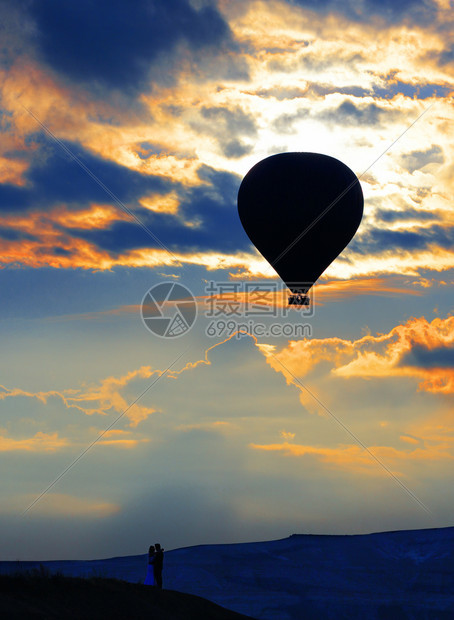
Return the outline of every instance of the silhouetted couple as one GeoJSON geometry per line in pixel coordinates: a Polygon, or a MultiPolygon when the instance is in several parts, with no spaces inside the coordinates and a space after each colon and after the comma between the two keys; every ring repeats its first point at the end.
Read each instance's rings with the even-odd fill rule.
{"type": "Polygon", "coordinates": [[[148,558],[148,568],[146,578],[144,582],[145,585],[151,585],[156,586],[160,589],[162,589],[162,580],[163,558],[164,550],[158,542],[156,544],[149,547],[148,558]]]}

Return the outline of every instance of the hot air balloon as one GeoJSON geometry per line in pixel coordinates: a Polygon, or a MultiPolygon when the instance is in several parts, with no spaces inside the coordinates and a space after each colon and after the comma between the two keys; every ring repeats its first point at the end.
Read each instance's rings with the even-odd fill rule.
{"type": "Polygon", "coordinates": [[[289,152],[270,156],[253,166],[243,179],[238,192],[238,209],[241,222],[249,238],[286,284],[293,294],[289,299],[289,305],[307,305],[309,301],[307,294],[313,284],[352,239],[360,223],[363,212],[363,196],[358,177],[344,164],[335,158],[317,153],[289,152]]]}

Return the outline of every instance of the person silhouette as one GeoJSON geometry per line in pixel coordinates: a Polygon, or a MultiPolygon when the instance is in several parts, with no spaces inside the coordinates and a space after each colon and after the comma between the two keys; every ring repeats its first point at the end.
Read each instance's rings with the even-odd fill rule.
{"type": "Polygon", "coordinates": [[[154,578],[156,585],[159,589],[162,589],[162,579],[163,559],[164,551],[159,543],[155,543],[155,551],[153,563],[154,574],[154,578]]]}
{"type": "Polygon", "coordinates": [[[148,557],[148,562],[146,578],[145,577],[144,585],[151,585],[155,587],[156,583],[154,571],[154,564],[156,556],[155,546],[151,545],[149,548],[148,557]]]}

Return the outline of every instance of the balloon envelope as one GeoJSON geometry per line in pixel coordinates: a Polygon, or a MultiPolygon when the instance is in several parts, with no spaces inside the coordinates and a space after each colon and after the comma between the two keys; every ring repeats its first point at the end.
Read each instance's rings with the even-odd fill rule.
{"type": "Polygon", "coordinates": [[[352,239],[360,223],[363,212],[363,195],[358,178],[346,165],[333,157],[316,153],[290,152],[271,156],[257,163],[244,177],[238,192],[238,207],[240,219],[248,237],[287,285],[293,293],[306,293],[312,285],[352,239]]]}

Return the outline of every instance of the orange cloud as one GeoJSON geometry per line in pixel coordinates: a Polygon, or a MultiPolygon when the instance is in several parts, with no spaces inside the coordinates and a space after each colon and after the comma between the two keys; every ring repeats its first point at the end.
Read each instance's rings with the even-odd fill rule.
{"type": "Polygon", "coordinates": [[[28,163],[23,160],[17,160],[0,156],[0,183],[6,183],[19,186],[24,185],[23,173],[28,169],[28,163]]]}
{"type": "Polygon", "coordinates": [[[118,439],[106,440],[102,439],[96,443],[99,445],[106,445],[124,448],[128,448],[127,449],[135,447],[141,443],[146,443],[150,441],[150,440],[146,438],[140,439],[118,439]]]}
{"type": "Polygon", "coordinates": [[[136,404],[130,405],[121,392],[128,384],[137,379],[148,379],[156,375],[162,374],[160,370],[153,370],[148,366],[143,366],[136,370],[131,371],[120,377],[108,377],[102,380],[99,385],[94,385],[87,388],[78,390],[76,395],[74,389],[71,395],[64,397],[69,406],[76,407],[88,415],[98,414],[105,415],[111,409],[117,413],[121,413],[125,412],[125,418],[128,419],[131,427],[135,427],[142,421],[157,411],[155,408],[136,404]],[[90,407],[91,402],[94,406],[90,407]]]}
{"type": "MultiPolygon", "coordinates": [[[[180,267],[184,264],[198,265],[204,266],[208,271],[220,269],[242,269],[246,265],[261,264],[263,272],[268,266],[264,259],[258,260],[254,254],[242,253],[229,255],[218,252],[170,252],[164,249],[146,248],[133,249],[114,256],[90,242],[71,235],[71,228],[92,229],[108,229],[117,221],[131,221],[131,217],[118,208],[108,204],[92,204],[85,208],[75,211],[62,205],[47,212],[32,211],[26,214],[17,214],[0,216],[0,227],[18,233],[18,239],[0,239],[0,267],[10,265],[21,265],[36,268],[48,266],[56,268],[79,268],[97,270],[109,270],[116,266],[139,267],[180,267]],[[21,233],[27,233],[34,238],[23,238],[21,233]],[[62,226],[68,229],[62,231],[62,226]]],[[[176,207],[171,194],[152,204],[157,208],[168,209],[176,207]]]]}
{"type": "Polygon", "coordinates": [[[147,443],[151,440],[148,438],[142,438],[136,439],[129,437],[133,432],[119,429],[111,429],[102,433],[102,439],[96,442],[97,445],[109,445],[126,448],[132,448],[142,443],[147,443]]]}
{"type": "Polygon", "coordinates": [[[221,434],[224,434],[230,432],[236,428],[234,424],[224,421],[216,421],[212,422],[178,425],[175,430],[186,432],[189,432],[194,430],[211,431],[215,431],[221,434]]]}
{"type": "Polygon", "coordinates": [[[401,441],[412,444],[417,445],[420,443],[420,440],[416,438],[409,436],[405,435],[401,435],[400,438],[401,441]]]}
{"type": "MultiPolygon", "coordinates": [[[[46,213],[41,216],[37,213],[31,214],[31,218],[36,215],[40,220],[31,232],[36,233],[42,232],[43,221],[50,224],[56,223],[69,228],[89,229],[103,229],[111,227],[115,222],[122,221],[131,221],[130,216],[119,209],[109,204],[91,204],[88,208],[77,210],[78,211],[70,210],[63,206],[46,213]]],[[[15,221],[14,217],[11,223],[15,221]]]]}
{"type": "MultiPolygon", "coordinates": [[[[107,517],[116,513],[121,509],[120,505],[110,502],[97,499],[78,497],[66,494],[50,493],[46,493],[34,507],[33,512],[39,515],[54,517],[57,515],[62,516],[71,516],[95,518],[107,517]]],[[[0,508],[0,512],[4,514],[9,513],[17,514],[21,512],[28,506],[36,500],[36,496],[29,494],[8,498],[8,502],[3,502],[3,508],[0,508]]]]}
{"type": "Polygon", "coordinates": [[[315,285],[314,295],[316,303],[321,303],[325,301],[336,301],[353,297],[359,295],[371,295],[388,296],[409,295],[418,296],[422,295],[421,291],[415,289],[403,284],[401,278],[370,278],[357,278],[345,280],[333,280],[326,282],[322,280],[320,283],[315,285]]]}
{"type": "MultiPolygon", "coordinates": [[[[390,475],[363,448],[354,444],[341,444],[334,448],[295,444],[287,441],[281,443],[261,445],[252,443],[249,447],[260,451],[281,453],[285,456],[292,457],[300,457],[309,456],[331,467],[340,468],[358,473],[377,475],[390,475]]],[[[454,443],[443,442],[425,447],[421,447],[410,450],[401,450],[388,446],[371,446],[367,448],[380,461],[392,468],[401,467],[406,463],[418,463],[446,461],[454,461],[453,447],[454,443]]]]}
{"type": "Polygon", "coordinates": [[[21,439],[14,439],[0,435],[0,452],[20,451],[33,452],[53,452],[69,445],[69,441],[64,438],[60,438],[57,433],[47,434],[42,432],[38,432],[32,437],[21,439]]]}
{"type": "MultiPolygon", "coordinates": [[[[448,349],[454,345],[454,316],[444,319],[436,318],[430,323],[424,317],[410,319],[406,324],[395,327],[388,334],[366,335],[357,340],[349,340],[336,337],[321,339],[290,341],[287,346],[276,353],[274,348],[262,349],[268,363],[278,372],[282,372],[288,383],[294,384],[302,389],[295,377],[302,377],[311,371],[322,362],[329,362],[331,366],[331,373],[338,377],[347,378],[357,377],[366,378],[412,377],[420,379],[419,390],[446,394],[454,393],[454,369],[443,364],[426,367],[415,356],[411,366],[408,361],[413,351],[422,349],[429,352],[438,349],[448,349]]],[[[311,400],[304,396],[305,402],[311,400]]]]}
{"type": "MultiPolygon", "coordinates": [[[[67,408],[75,408],[89,416],[96,415],[106,416],[113,411],[124,415],[130,427],[135,428],[144,420],[159,410],[136,403],[130,404],[121,392],[134,381],[158,378],[163,375],[163,371],[159,369],[153,369],[149,366],[143,366],[120,376],[113,376],[107,377],[96,384],[60,391],[53,390],[46,392],[28,392],[19,388],[10,388],[0,385],[0,400],[17,397],[35,398],[45,404],[50,397],[59,397],[67,408]]],[[[209,354],[211,350],[220,346],[236,336],[233,334],[221,342],[216,343],[206,350],[204,358],[188,363],[180,370],[171,369],[164,375],[170,379],[177,379],[179,375],[186,371],[194,369],[201,365],[210,365],[209,354]]],[[[119,429],[113,429],[102,435],[108,439],[99,443],[120,444],[131,446],[145,440],[124,438],[125,432],[119,429]]],[[[214,423],[214,428],[223,429],[230,425],[226,422],[220,421],[214,423]]],[[[42,433],[38,433],[37,438],[44,437],[42,433]]],[[[56,435],[50,436],[56,440],[56,435]]],[[[8,445],[5,440],[3,445],[8,445]]]]}
{"type": "Polygon", "coordinates": [[[428,444],[441,444],[447,446],[454,445],[454,421],[451,408],[446,409],[448,410],[431,412],[425,419],[414,422],[409,425],[406,430],[411,437],[418,438],[424,438],[424,442],[428,444]]]}
{"type": "Polygon", "coordinates": [[[21,397],[35,398],[45,404],[50,397],[59,397],[66,407],[78,409],[87,415],[106,415],[112,410],[118,413],[125,413],[125,419],[129,421],[130,427],[134,427],[158,410],[138,404],[130,405],[121,392],[131,382],[137,379],[147,379],[162,373],[159,369],[153,370],[147,366],[131,371],[121,377],[107,377],[98,384],[86,387],[59,391],[52,390],[47,392],[29,392],[16,388],[9,388],[0,385],[0,400],[5,400],[6,398],[21,397]]]}
{"type": "Polygon", "coordinates": [[[107,438],[112,437],[117,437],[122,438],[131,434],[131,431],[127,431],[119,429],[110,429],[103,434],[103,437],[107,438]]]}

